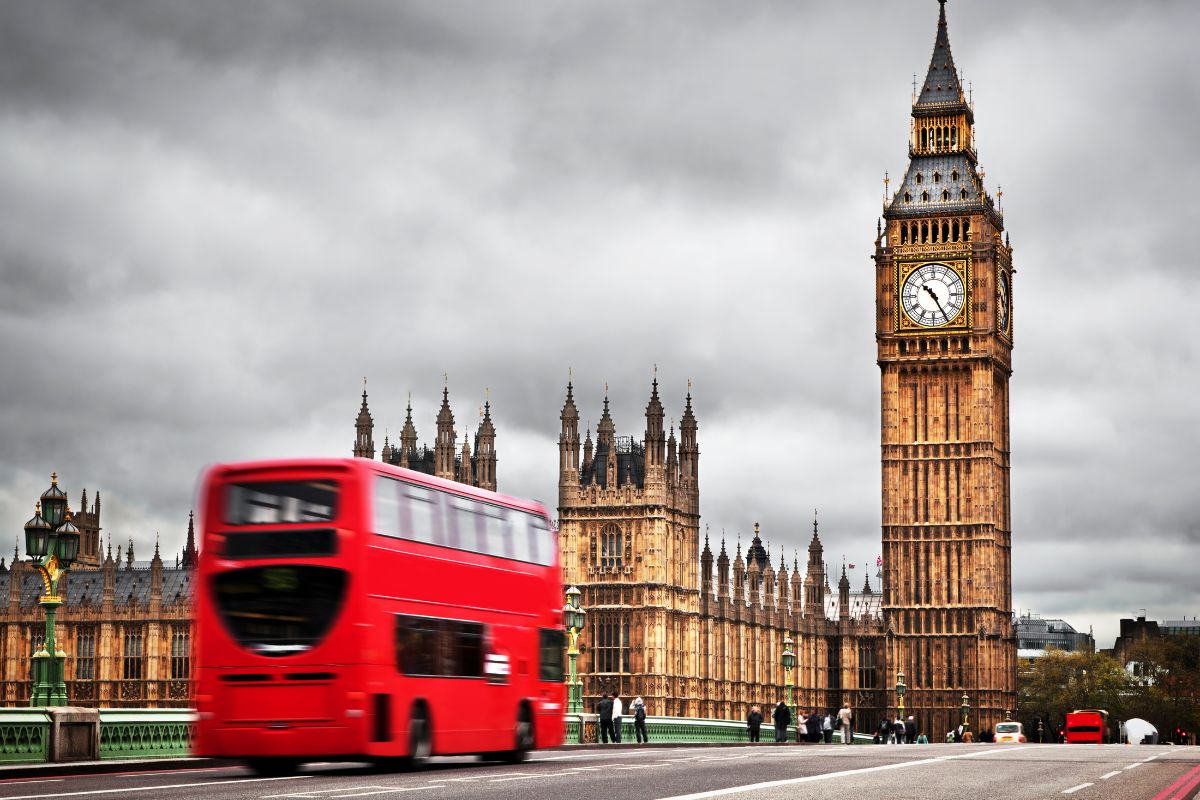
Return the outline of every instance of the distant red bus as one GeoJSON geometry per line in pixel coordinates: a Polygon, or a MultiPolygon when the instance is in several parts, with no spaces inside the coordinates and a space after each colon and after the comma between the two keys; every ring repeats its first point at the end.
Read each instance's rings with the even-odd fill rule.
{"type": "Polygon", "coordinates": [[[241,759],[262,773],[286,773],[305,760],[364,759],[418,764],[435,754],[487,753],[519,760],[531,749],[562,744],[564,691],[561,578],[556,537],[543,506],[365,459],[257,462],[214,467],[204,475],[200,508],[203,541],[196,594],[196,754],[241,759]]]}
{"type": "Polygon", "coordinates": [[[1095,709],[1082,709],[1067,714],[1064,739],[1066,743],[1108,743],[1110,739],[1108,727],[1108,711],[1095,709]]]}

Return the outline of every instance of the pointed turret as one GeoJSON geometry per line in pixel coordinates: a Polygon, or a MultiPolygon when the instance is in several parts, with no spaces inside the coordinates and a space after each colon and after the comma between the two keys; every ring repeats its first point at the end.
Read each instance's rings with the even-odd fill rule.
{"type": "Polygon", "coordinates": [[[706,524],[704,543],[700,558],[701,566],[701,594],[702,602],[706,602],[712,597],[713,563],[713,556],[709,542],[709,532],[706,524]]]}
{"type": "Polygon", "coordinates": [[[394,457],[397,465],[406,468],[410,467],[410,460],[415,457],[418,441],[417,434],[412,416],[411,393],[409,393],[406,406],[406,419],[400,435],[399,455],[394,457]]]}
{"type": "Polygon", "coordinates": [[[665,466],[668,484],[673,485],[677,483],[679,479],[679,468],[677,452],[677,442],[675,434],[674,422],[672,421],[666,447],[667,451],[665,466]]]}
{"type": "Polygon", "coordinates": [[[560,456],[560,506],[565,504],[564,492],[573,491],[578,485],[580,477],[580,464],[579,413],[573,395],[573,382],[569,371],[569,376],[564,404],[560,416],[561,427],[559,444],[560,456]]]}
{"type": "Polygon", "coordinates": [[[389,437],[385,430],[385,441],[381,453],[381,459],[386,463],[392,464],[393,460],[393,450],[390,444],[389,437]]]}
{"type": "Polygon", "coordinates": [[[730,576],[729,572],[730,564],[730,560],[727,553],[725,539],[724,531],[722,531],[721,545],[719,554],[717,560],[717,571],[718,593],[718,598],[727,598],[729,593],[729,584],[730,576]]]}
{"type": "Polygon", "coordinates": [[[126,552],[126,570],[132,571],[134,563],[134,544],[131,536],[128,541],[128,546],[126,552]]]}
{"type": "Polygon", "coordinates": [[[465,432],[460,455],[458,461],[458,466],[456,480],[469,485],[474,485],[474,478],[472,466],[471,450],[468,436],[465,432]]]}
{"type": "Polygon", "coordinates": [[[591,437],[590,426],[590,421],[589,423],[583,448],[582,474],[591,472],[593,457],[593,441],[591,437]]]}
{"type": "Polygon", "coordinates": [[[361,407],[355,422],[356,437],[352,453],[353,457],[368,458],[374,459],[375,450],[373,442],[373,420],[368,407],[368,398],[366,388],[366,379],[364,377],[361,407]]]}
{"type": "Polygon", "coordinates": [[[448,401],[448,385],[444,385],[443,392],[443,400],[437,416],[437,431],[435,443],[435,459],[434,472],[435,476],[455,481],[455,465],[456,435],[454,427],[455,420],[448,401]]]}
{"type": "Polygon", "coordinates": [[[823,604],[826,581],[825,572],[823,564],[823,546],[819,538],[817,518],[814,511],[813,534],[809,547],[809,556],[807,568],[807,574],[804,581],[804,601],[806,614],[823,613],[823,604]]]}
{"type": "Polygon", "coordinates": [[[684,413],[680,423],[680,472],[683,480],[689,483],[694,490],[697,486],[698,480],[698,460],[699,452],[697,440],[697,431],[698,427],[692,405],[691,380],[686,397],[684,413]]]}
{"type": "Polygon", "coordinates": [[[838,584],[839,612],[839,619],[848,619],[850,612],[850,584],[846,570],[846,565],[843,560],[843,568],[841,577],[838,584]]]}
{"type": "Polygon", "coordinates": [[[646,409],[645,456],[646,460],[645,465],[648,471],[651,467],[663,467],[665,458],[664,415],[663,407],[659,397],[657,377],[657,366],[655,372],[650,396],[646,409]]]}
{"type": "Polygon", "coordinates": [[[198,561],[198,552],[196,544],[194,525],[194,511],[189,511],[189,516],[187,534],[185,547],[182,554],[181,565],[187,569],[195,569],[198,561]]]}
{"type": "Polygon", "coordinates": [[[612,451],[615,439],[615,426],[610,415],[609,406],[608,390],[606,386],[601,419],[597,427],[597,447],[612,451]]]}
{"type": "Polygon", "coordinates": [[[496,474],[496,465],[497,457],[495,445],[496,431],[490,413],[490,394],[484,403],[482,415],[476,437],[476,486],[489,491],[496,491],[497,487],[496,474]]]}

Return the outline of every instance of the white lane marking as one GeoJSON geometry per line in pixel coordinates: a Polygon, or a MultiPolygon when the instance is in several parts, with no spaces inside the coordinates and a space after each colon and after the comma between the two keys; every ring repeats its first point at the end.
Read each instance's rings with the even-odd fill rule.
{"type": "MultiPolygon", "coordinates": [[[[698,800],[783,786],[787,786],[829,779],[938,763],[946,761],[999,753],[1026,752],[1032,748],[1001,747],[994,749],[983,750],[964,754],[936,757],[856,769],[750,784],[669,797],[659,800],[698,800]]],[[[1041,747],[1051,747],[1055,745],[1042,745],[1041,747]]]]}
{"type": "Polygon", "coordinates": [[[1062,794],[1071,794],[1085,788],[1092,786],[1094,784],[1089,782],[1078,785],[1062,791],[1062,794]]]}
{"type": "Polygon", "coordinates": [[[1143,759],[1143,762],[1148,762],[1153,760],[1159,757],[1159,755],[1153,755],[1145,759],[1143,759]]]}
{"type": "Polygon", "coordinates": [[[1122,773],[1119,769],[1118,771],[1113,771],[1100,776],[1100,780],[1106,780],[1118,775],[1122,773]]]}
{"type": "Polygon", "coordinates": [[[466,777],[464,778],[449,778],[444,780],[448,782],[477,782],[483,779],[479,777],[466,777]]]}
{"type": "Polygon", "coordinates": [[[1122,769],[1129,770],[1138,767],[1142,766],[1144,762],[1136,762],[1138,763],[1130,764],[1122,769]]]}
{"type": "Polygon", "coordinates": [[[387,788],[357,793],[347,794],[338,794],[324,795],[328,798],[349,798],[400,792],[404,792],[419,791],[428,789],[445,788],[442,784],[432,786],[392,788],[387,788]]]}
{"type": "Polygon", "coordinates": [[[271,798],[316,798],[324,796],[333,796],[332,793],[339,792],[354,792],[362,790],[381,789],[386,789],[387,787],[376,785],[366,785],[368,786],[350,787],[343,787],[327,789],[322,789],[304,790],[288,793],[260,796],[263,800],[267,800],[271,798]]]}
{"type": "Polygon", "coordinates": [[[49,798],[59,798],[85,796],[145,791],[159,791],[167,789],[205,787],[216,785],[272,781],[308,779],[314,777],[313,775],[260,778],[246,778],[188,783],[184,784],[171,784],[158,786],[128,787],[110,789],[78,791],[61,793],[15,796],[7,800],[41,800],[49,798]]]}
{"type": "Polygon", "coordinates": [[[53,782],[60,782],[65,779],[60,778],[54,779],[10,779],[0,780],[0,783],[6,784],[11,783],[27,784],[53,782]]]}
{"type": "Polygon", "coordinates": [[[488,782],[504,782],[513,780],[534,779],[550,777],[571,776],[578,774],[574,771],[565,771],[556,773],[530,774],[519,775],[510,777],[490,779],[488,782]]]}

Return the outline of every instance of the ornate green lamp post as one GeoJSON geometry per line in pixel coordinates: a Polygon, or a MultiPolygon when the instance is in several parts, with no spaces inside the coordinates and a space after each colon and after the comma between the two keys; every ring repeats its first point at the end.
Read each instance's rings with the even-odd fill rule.
{"type": "Polygon", "coordinates": [[[46,613],[45,644],[32,656],[34,680],[30,706],[64,706],[68,704],[64,674],[65,652],[57,646],[55,635],[56,612],[63,600],[58,594],[58,583],[79,554],[80,532],[72,522],[66,495],[57,485],[57,475],[53,472],[51,486],[42,494],[34,515],[24,526],[26,538],[26,552],[43,581],[45,592],[39,601],[46,613]]]}
{"type": "Polygon", "coordinates": [[[784,649],[781,656],[781,663],[785,672],[785,701],[789,709],[792,709],[794,717],[798,719],[795,715],[795,711],[792,707],[793,703],[793,693],[792,670],[796,665],[796,656],[792,649],[794,643],[789,633],[786,633],[783,641],[784,649]]]}
{"type": "Polygon", "coordinates": [[[905,676],[902,670],[898,670],[896,680],[895,691],[896,693],[898,714],[897,719],[903,722],[905,714],[904,703],[904,696],[907,688],[904,680],[905,676]]]}
{"type": "Polygon", "coordinates": [[[584,626],[586,618],[586,610],[579,605],[581,591],[572,585],[566,592],[567,603],[563,608],[564,622],[569,630],[569,642],[568,647],[569,669],[567,713],[577,714],[583,712],[582,693],[582,681],[577,679],[576,661],[579,654],[578,637],[584,626]]]}
{"type": "Polygon", "coordinates": [[[964,692],[961,706],[962,718],[963,736],[965,738],[970,729],[969,717],[970,709],[969,699],[968,695],[964,692]]]}

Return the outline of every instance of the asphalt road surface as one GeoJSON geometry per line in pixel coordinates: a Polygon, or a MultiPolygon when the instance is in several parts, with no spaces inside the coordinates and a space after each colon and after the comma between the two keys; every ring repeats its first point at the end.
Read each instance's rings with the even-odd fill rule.
{"type": "Polygon", "coordinates": [[[1182,800],[1195,797],[1200,789],[1200,748],[1114,745],[1027,745],[779,746],[767,744],[697,748],[617,746],[606,749],[573,749],[537,752],[523,765],[505,765],[468,758],[439,758],[422,771],[402,773],[379,772],[365,766],[315,764],[288,778],[260,778],[241,768],[214,768],[0,781],[0,798],[114,800],[207,798],[213,800],[334,800],[342,798],[445,800],[666,800],[699,800],[710,798],[777,800],[802,798],[892,800],[998,800],[1034,798],[1182,800]]]}

